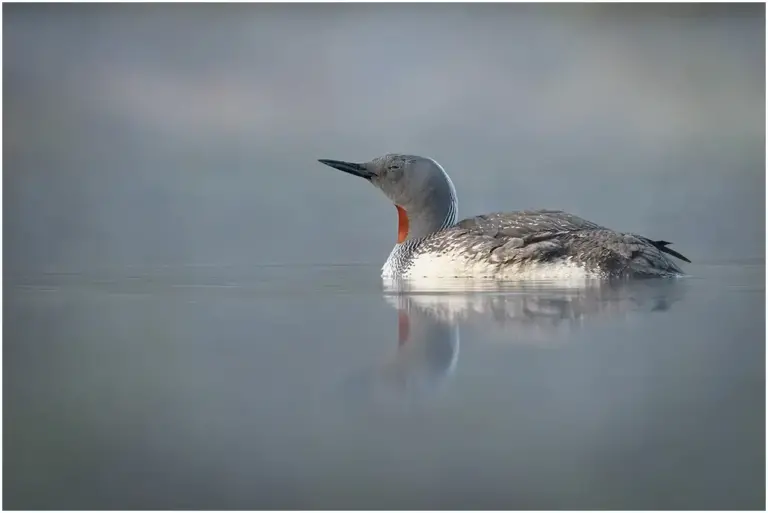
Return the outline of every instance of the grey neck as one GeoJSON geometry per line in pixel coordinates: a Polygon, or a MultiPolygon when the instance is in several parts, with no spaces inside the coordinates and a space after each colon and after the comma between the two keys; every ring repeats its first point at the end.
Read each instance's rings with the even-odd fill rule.
{"type": "Polygon", "coordinates": [[[456,222],[456,213],[457,211],[455,199],[443,205],[433,205],[428,208],[424,208],[413,211],[408,211],[409,227],[409,232],[406,241],[422,239],[436,232],[446,228],[452,225],[456,222]]]}
{"type": "Polygon", "coordinates": [[[405,242],[423,239],[431,234],[446,228],[456,223],[458,211],[458,202],[455,187],[445,171],[440,168],[444,179],[432,184],[428,193],[406,209],[409,221],[409,233],[405,242]]]}
{"type": "Polygon", "coordinates": [[[382,269],[382,277],[395,278],[405,269],[409,266],[413,257],[418,251],[423,241],[430,235],[455,224],[457,213],[457,203],[454,198],[441,213],[439,210],[420,211],[412,222],[409,214],[409,221],[411,225],[407,239],[403,242],[395,245],[382,269]]]}
{"type": "Polygon", "coordinates": [[[392,278],[401,274],[410,264],[414,255],[418,252],[423,241],[431,235],[455,224],[457,220],[458,210],[458,203],[455,188],[450,178],[440,165],[433,161],[434,165],[440,170],[442,176],[434,175],[428,186],[424,189],[417,199],[408,202],[405,206],[409,222],[409,229],[407,239],[402,243],[396,244],[389,256],[382,269],[382,276],[392,278]]]}

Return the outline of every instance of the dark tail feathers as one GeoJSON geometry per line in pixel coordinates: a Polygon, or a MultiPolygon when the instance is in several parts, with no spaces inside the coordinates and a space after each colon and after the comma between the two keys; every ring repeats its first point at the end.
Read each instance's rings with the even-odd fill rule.
{"type": "Polygon", "coordinates": [[[647,238],[643,238],[657,248],[662,252],[670,255],[688,263],[692,262],[687,258],[678,252],[667,247],[669,245],[671,245],[671,242],[661,240],[659,241],[655,241],[647,238]]]}

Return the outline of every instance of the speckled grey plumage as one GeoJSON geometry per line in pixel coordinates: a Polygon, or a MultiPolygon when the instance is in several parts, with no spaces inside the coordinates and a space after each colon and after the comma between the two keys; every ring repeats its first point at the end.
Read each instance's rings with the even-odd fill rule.
{"type": "Polygon", "coordinates": [[[548,210],[488,214],[465,219],[424,239],[409,249],[412,256],[420,253],[463,252],[472,259],[485,259],[501,268],[506,265],[551,262],[567,259],[591,272],[609,277],[646,276],[660,276],[682,274],[681,270],[649,239],[629,233],[619,233],[565,212],[548,210]]]}
{"type": "Polygon", "coordinates": [[[494,236],[522,237],[538,231],[560,231],[584,229],[603,229],[604,227],[571,214],[556,210],[540,209],[542,210],[526,210],[510,212],[500,212],[481,215],[465,219],[455,224],[459,228],[465,229],[472,233],[494,236]]]}

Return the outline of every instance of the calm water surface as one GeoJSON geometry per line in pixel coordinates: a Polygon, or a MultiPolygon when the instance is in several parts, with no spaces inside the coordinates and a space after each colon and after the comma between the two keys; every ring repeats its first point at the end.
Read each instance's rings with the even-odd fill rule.
{"type": "Polygon", "coordinates": [[[233,268],[212,266],[105,269],[82,273],[6,273],[4,293],[4,505],[8,508],[106,509],[227,508],[694,508],[761,509],[764,505],[765,398],[764,263],[687,266],[692,278],[580,287],[541,283],[495,285],[443,283],[413,290],[384,288],[375,266],[233,268]]]}

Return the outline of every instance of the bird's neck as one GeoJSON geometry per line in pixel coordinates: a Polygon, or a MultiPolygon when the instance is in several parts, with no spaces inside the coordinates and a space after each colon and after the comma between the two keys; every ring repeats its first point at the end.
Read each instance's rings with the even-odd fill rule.
{"type": "Polygon", "coordinates": [[[455,224],[457,215],[457,204],[454,197],[443,209],[420,210],[414,217],[407,213],[407,238],[400,237],[404,230],[403,214],[397,209],[401,217],[398,242],[392,250],[382,269],[384,277],[394,278],[400,275],[409,265],[423,243],[429,236],[455,224]]]}
{"type": "Polygon", "coordinates": [[[398,241],[401,243],[422,239],[434,233],[444,229],[452,225],[456,222],[457,212],[457,203],[454,196],[439,204],[433,204],[416,209],[406,210],[408,228],[406,238],[398,241]]]}
{"type": "Polygon", "coordinates": [[[449,176],[440,168],[442,179],[435,180],[425,196],[420,198],[404,208],[402,213],[398,207],[400,217],[398,243],[405,243],[409,241],[419,240],[456,223],[458,211],[458,202],[455,188],[449,176]],[[403,224],[407,225],[407,235],[403,237],[404,231],[403,224]],[[408,216],[404,223],[402,217],[403,215],[408,216]]]}
{"type": "Polygon", "coordinates": [[[399,219],[398,226],[398,242],[392,250],[382,269],[384,277],[395,277],[401,274],[408,266],[424,240],[431,235],[451,226],[456,223],[458,212],[458,202],[455,188],[450,178],[441,167],[442,179],[436,181],[425,196],[405,206],[397,206],[399,219]]]}

